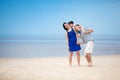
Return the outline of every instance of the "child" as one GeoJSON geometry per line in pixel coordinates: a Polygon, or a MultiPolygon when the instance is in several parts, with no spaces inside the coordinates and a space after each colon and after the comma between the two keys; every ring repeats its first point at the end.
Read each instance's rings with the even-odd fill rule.
{"type": "Polygon", "coordinates": [[[80,66],[80,49],[81,49],[80,45],[77,40],[77,36],[75,31],[68,23],[64,22],[63,25],[63,27],[66,31],[66,39],[68,47],[69,53],[69,63],[71,67],[72,62],[72,58],[74,50],[76,52],[78,65],[80,66]]]}

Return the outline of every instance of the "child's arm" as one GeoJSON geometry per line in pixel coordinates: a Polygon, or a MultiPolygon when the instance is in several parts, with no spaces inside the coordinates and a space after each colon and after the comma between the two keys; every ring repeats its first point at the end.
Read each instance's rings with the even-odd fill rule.
{"type": "Polygon", "coordinates": [[[75,29],[76,28],[73,28],[76,34],[77,42],[77,44],[81,44],[80,43],[78,39],[79,37],[75,29]]]}

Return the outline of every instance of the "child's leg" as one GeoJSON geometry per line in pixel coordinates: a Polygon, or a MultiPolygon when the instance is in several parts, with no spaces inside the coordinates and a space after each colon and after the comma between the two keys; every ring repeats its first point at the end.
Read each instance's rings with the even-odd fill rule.
{"type": "Polygon", "coordinates": [[[91,55],[90,53],[86,53],[86,58],[88,62],[88,66],[92,66],[92,62],[91,55]]]}
{"type": "Polygon", "coordinates": [[[80,51],[77,51],[76,54],[78,64],[80,67],[80,51]]]}
{"type": "Polygon", "coordinates": [[[71,67],[72,61],[73,52],[70,52],[69,55],[69,64],[71,67]]]}

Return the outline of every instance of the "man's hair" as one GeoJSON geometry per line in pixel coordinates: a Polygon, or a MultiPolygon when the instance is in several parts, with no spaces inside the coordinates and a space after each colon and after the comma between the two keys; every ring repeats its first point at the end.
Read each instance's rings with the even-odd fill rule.
{"type": "Polygon", "coordinates": [[[69,21],[68,24],[74,24],[74,22],[73,21],[69,21]]]}
{"type": "Polygon", "coordinates": [[[65,28],[65,24],[67,24],[67,22],[64,22],[63,24],[63,28],[67,31],[69,29],[65,28]]]}
{"type": "Polygon", "coordinates": [[[77,26],[81,26],[78,24],[74,25],[77,26]]]}

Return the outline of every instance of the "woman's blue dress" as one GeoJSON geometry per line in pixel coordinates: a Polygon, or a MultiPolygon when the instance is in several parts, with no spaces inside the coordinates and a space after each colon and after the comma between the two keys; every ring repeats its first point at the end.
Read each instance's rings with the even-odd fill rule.
{"type": "Polygon", "coordinates": [[[75,51],[79,51],[81,49],[80,45],[77,44],[77,40],[75,31],[74,31],[72,27],[72,30],[69,32],[67,32],[68,36],[68,41],[69,51],[71,52],[75,51]]]}

